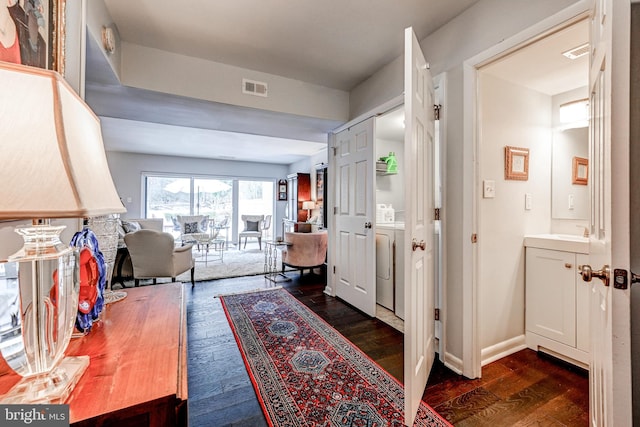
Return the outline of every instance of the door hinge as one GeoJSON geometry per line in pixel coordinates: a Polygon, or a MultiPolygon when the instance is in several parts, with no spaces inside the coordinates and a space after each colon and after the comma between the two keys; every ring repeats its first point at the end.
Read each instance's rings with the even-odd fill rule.
{"type": "Polygon", "coordinates": [[[333,213],[335,216],[338,212],[338,207],[336,206],[335,205],[333,209],[333,213]]]}
{"type": "Polygon", "coordinates": [[[435,317],[434,317],[436,321],[439,321],[440,319],[440,310],[439,308],[435,308],[435,317]]]}
{"type": "Polygon", "coordinates": [[[333,274],[337,273],[336,272],[336,267],[334,264],[333,269],[333,274]]]}
{"type": "Polygon", "coordinates": [[[337,147],[335,146],[333,148],[332,146],[333,153],[334,158],[337,154],[337,147]]]}
{"type": "Polygon", "coordinates": [[[436,120],[440,120],[440,114],[442,106],[441,104],[435,104],[434,107],[434,119],[436,120]]]}
{"type": "Polygon", "coordinates": [[[473,233],[471,237],[471,242],[473,243],[477,243],[477,239],[478,239],[477,233],[473,233]]]}
{"type": "Polygon", "coordinates": [[[434,211],[435,211],[434,215],[434,219],[438,221],[439,219],[440,221],[440,208],[435,208],[434,211]]]}

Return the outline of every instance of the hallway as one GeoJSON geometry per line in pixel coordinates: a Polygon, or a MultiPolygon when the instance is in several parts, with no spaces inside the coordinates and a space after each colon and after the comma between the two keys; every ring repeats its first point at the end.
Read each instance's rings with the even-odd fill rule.
{"type": "MultiPolygon", "coordinates": [[[[586,426],[588,411],[588,378],[585,372],[529,350],[525,350],[486,366],[481,379],[469,380],[454,373],[436,361],[423,400],[457,426],[510,426],[517,425],[586,426]]],[[[267,287],[267,281],[260,275],[247,277],[204,282],[197,282],[194,289],[187,288],[189,423],[193,427],[216,426],[267,426],[266,422],[220,302],[214,295],[238,292],[267,287]]],[[[301,279],[298,272],[291,272],[292,281],[281,283],[288,291],[318,314],[366,353],[393,376],[401,381],[403,367],[402,334],[377,319],[372,319],[338,300],[323,294],[324,280],[321,276],[305,274],[301,279]]]]}

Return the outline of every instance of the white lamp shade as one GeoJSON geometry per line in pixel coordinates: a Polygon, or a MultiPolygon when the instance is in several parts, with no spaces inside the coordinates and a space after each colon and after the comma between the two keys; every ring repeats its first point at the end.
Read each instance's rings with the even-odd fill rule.
{"type": "Polygon", "coordinates": [[[302,205],[302,209],[305,210],[310,210],[315,208],[315,203],[312,201],[303,201],[302,205]]]}
{"type": "Polygon", "coordinates": [[[2,184],[0,188],[0,219],[51,218],[68,218],[87,217],[126,212],[117,193],[108,167],[101,134],[99,119],[58,73],[42,69],[0,62],[0,143],[2,184]]]}

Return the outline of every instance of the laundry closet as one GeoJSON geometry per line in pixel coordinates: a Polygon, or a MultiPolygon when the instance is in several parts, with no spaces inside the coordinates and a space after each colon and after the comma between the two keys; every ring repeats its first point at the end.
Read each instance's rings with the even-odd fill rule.
{"type": "Polygon", "coordinates": [[[400,319],[404,319],[404,262],[403,258],[404,234],[404,204],[405,190],[403,168],[402,162],[404,158],[404,108],[401,106],[376,118],[375,133],[375,146],[376,174],[375,180],[376,226],[375,246],[376,258],[376,303],[392,312],[400,319]]]}

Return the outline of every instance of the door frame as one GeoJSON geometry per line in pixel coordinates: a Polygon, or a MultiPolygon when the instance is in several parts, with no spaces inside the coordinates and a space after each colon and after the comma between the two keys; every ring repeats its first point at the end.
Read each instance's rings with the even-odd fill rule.
{"type": "Polygon", "coordinates": [[[462,307],[463,317],[463,326],[461,373],[468,378],[481,378],[482,368],[481,346],[479,332],[482,325],[479,324],[479,297],[478,293],[479,259],[478,246],[472,243],[472,235],[478,232],[479,216],[479,205],[481,201],[479,169],[478,161],[479,139],[479,119],[477,85],[479,69],[489,63],[536,41],[566,26],[589,17],[591,0],[581,0],[576,3],[490,48],[470,58],[463,62],[463,145],[470,148],[464,151],[462,168],[463,190],[463,251],[463,258],[471,262],[463,262],[462,307]]]}

